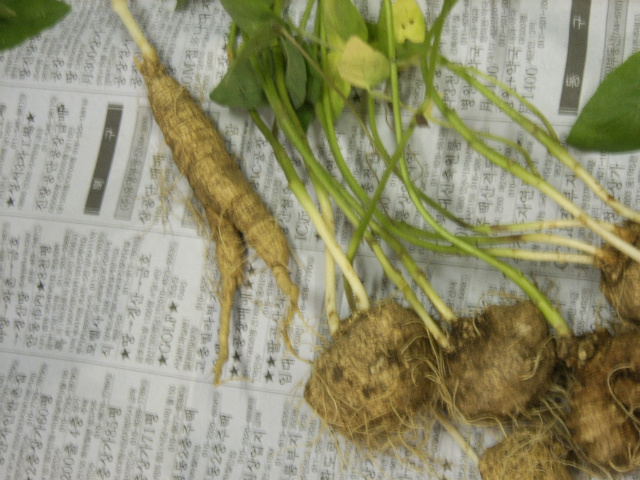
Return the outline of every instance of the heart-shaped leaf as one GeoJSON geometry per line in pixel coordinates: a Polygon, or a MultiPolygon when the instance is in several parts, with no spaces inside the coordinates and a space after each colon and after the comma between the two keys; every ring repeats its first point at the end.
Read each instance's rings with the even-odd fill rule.
{"type": "Polygon", "coordinates": [[[605,78],[583,109],[575,123],[567,139],[568,144],[582,150],[593,150],[605,152],[622,152],[640,149],[640,51],[631,56],[605,78]]]}
{"type": "Polygon", "coordinates": [[[259,78],[251,62],[251,58],[240,58],[233,62],[225,75],[220,82],[213,90],[210,94],[210,99],[217,103],[231,108],[254,109],[265,105],[268,103],[263,91],[259,78]]]}

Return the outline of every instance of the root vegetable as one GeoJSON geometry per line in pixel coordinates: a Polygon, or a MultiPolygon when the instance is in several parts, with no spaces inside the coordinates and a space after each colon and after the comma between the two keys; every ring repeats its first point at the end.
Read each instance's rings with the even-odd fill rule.
{"type": "MultiPolygon", "coordinates": [[[[601,290],[620,318],[640,325],[640,264],[606,243],[601,249],[603,258],[597,266],[601,269],[601,277],[600,286],[601,290]]],[[[640,247],[640,224],[632,222],[627,222],[619,227],[620,236],[637,247],[640,247]]]]}
{"type": "MultiPolygon", "coordinates": [[[[218,217],[218,222],[211,227],[218,239],[224,241],[220,235],[222,231],[229,233],[231,227],[240,232],[248,245],[254,248],[258,256],[263,259],[272,272],[279,287],[289,300],[290,306],[285,322],[285,332],[297,309],[298,289],[287,274],[290,252],[286,237],[264,203],[251,186],[237,164],[228,152],[224,140],[211,121],[190,95],[188,90],[168,75],[155,50],[145,38],[131,14],[125,0],[112,0],[113,8],[120,17],[141,51],[141,60],[136,59],[136,64],[145,81],[149,101],[154,117],[164,136],[165,141],[172,151],[174,161],[193,189],[194,194],[203,205],[210,221],[213,215],[218,217]]],[[[223,281],[229,281],[230,285],[223,286],[224,309],[227,316],[230,298],[239,284],[238,275],[230,273],[238,265],[234,265],[222,273],[223,281]]],[[[284,336],[287,346],[292,349],[287,335],[284,336]]],[[[222,365],[216,365],[217,376],[222,365]]],[[[226,252],[217,258],[227,257],[226,252]]],[[[222,323],[221,331],[226,327],[222,323]]]]}
{"type": "Polygon", "coordinates": [[[241,234],[227,218],[210,207],[205,207],[205,212],[212,238],[216,245],[216,261],[220,275],[220,289],[219,293],[220,305],[220,324],[218,336],[219,344],[219,351],[213,371],[214,375],[214,384],[219,385],[223,368],[229,356],[228,340],[229,336],[231,314],[235,293],[242,283],[243,277],[244,243],[241,234]]]}
{"type": "Polygon", "coordinates": [[[490,306],[474,318],[462,318],[453,323],[450,338],[454,351],[445,356],[446,371],[443,396],[456,417],[460,415],[467,421],[495,418],[501,419],[526,412],[528,408],[545,394],[552,384],[552,373],[555,363],[554,343],[548,332],[547,322],[532,302],[524,301],[508,306],[490,306]]]}
{"type": "Polygon", "coordinates": [[[640,464],[636,454],[640,446],[640,437],[636,412],[638,396],[640,389],[640,356],[638,348],[640,341],[640,330],[628,328],[613,336],[608,331],[598,330],[579,339],[573,357],[568,363],[576,366],[576,379],[571,391],[570,409],[566,422],[571,432],[574,441],[590,462],[609,469],[622,470],[632,469],[640,464]]]}
{"type": "Polygon", "coordinates": [[[539,432],[535,430],[522,429],[511,434],[499,443],[486,450],[480,461],[479,468],[483,480],[501,480],[518,478],[524,480],[572,480],[565,464],[566,449],[559,443],[554,440],[550,432],[539,432]]]}
{"type": "Polygon", "coordinates": [[[411,310],[389,300],[367,310],[358,311],[342,322],[331,346],[314,361],[312,374],[306,385],[304,395],[306,401],[325,422],[337,432],[359,444],[376,449],[385,447],[389,439],[408,430],[419,413],[426,410],[435,397],[436,389],[433,379],[433,371],[436,354],[430,338],[422,320],[411,310]]]}

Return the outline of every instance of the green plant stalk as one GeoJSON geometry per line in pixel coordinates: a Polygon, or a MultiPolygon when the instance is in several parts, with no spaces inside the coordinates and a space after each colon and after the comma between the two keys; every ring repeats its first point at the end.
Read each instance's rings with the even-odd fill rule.
{"type": "MultiPolygon", "coordinates": [[[[528,118],[521,114],[471,75],[467,73],[467,68],[447,62],[443,62],[447,67],[480,92],[486,98],[500,108],[503,112],[546,147],[550,154],[555,157],[579,178],[607,205],[620,215],[635,222],[640,223],[640,213],[635,211],[621,203],[616,199],[564,148],[555,135],[553,136],[543,130],[528,118]]],[[[511,95],[516,92],[492,78],[492,82],[511,95]]],[[[516,98],[521,102],[521,97],[515,93],[516,98]]]]}
{"type": "MultiPolygon", "coordinates": [[[[417,266],[402,244],[386,234],[379,228],[377,233],[385,238],[401,260],[403,264],[416,283],[431,301],[439,312],[444,321],[450,322],[456,317],[452,310],[441,300],[423,273],[417,266]]],[[[327,122],[322,122],[324,115],[320,108],[318,116],[323,124],[330,126],[325,130],[331,134],[327,134],[332,150],[341,161],[336,162],[343,167],[342,171],[355,192],[359,194],[364,204],[370,203],[366,193],[359,185],[349,170],[338,146],[332,119],[327,122]]],[[[409,294],[404,285],[407,285],[403,278],[401,283],[394,269],[386,272],[391,279],[396,278],[396,284],[407,296],[408,301],[421,317],[426,325],[435,324],[413,293],[409,294]]],[[[376,247],[371,234],[365,233],[365,237],[382,265],[390,265],[382,250],[376,247]]],[[[340,185],[335,182],[332,194],[336,200],[344,198],[340,207],[342,211],[348,214],[347,206],[349,202],[349,196],[345,194],[343,198],[339,193],[340,185]]],[[[316,166],[316,175],[320,172],[318,165],[305,142],[297,147],[300,152],[308,151],[307,155],[302,154],[306,162],[316,166]]],[[[437,334],[433,329],[434,335],[440,338],[439,343],[443,346],[447,345],[446,337],[437,334]]],[[[357,217],[353,215],[347,216],[354,225],[359,223],[357,217]]],[[[291,117],[297,120],[292,108],[284,108],[291,117]]],[[[333,178],[327,171],[319,174],[333,180],[333,178]]],[[[376,211],[378,219],[388,220],[388,218],[376,211]]],[[[310,61],[307,52],[300,48],[301,53],[310,61]]],[[[296,46],[297,44],[294,39],[283,32],[296,46]]],[[[301,127],[294,120],[295,128],[301,131],[301,127]]],[[[345,283],[345,289],[349,290],[349,279],[345,283]]],[[[346,296],[351,301],[351,295],[346,296]]],[[[330,112],[330,107],[325,111],[330,112]]],[[[296,138],[307,138],[304,136],[296,138]]],[[[356,205],[351,202],[352,207],[356,205]]],[[[288,99],[288,95],[283,98],[288,99]]]]}
{"type": "MultiPolygon", "coordinates": [[[[272,78],[267,75],[262,75],[261,79],[265,93],[280,127],[285,135],[302,156],[306,164],[324,184],[332,198],[337,202],[339,207],[349,218],[353,224],[358,224],[358,218],[349,207],[349,202],[345,200],[343,192],[333,177],[323,170],[315,158],[304,133],[297,122],[289,116],[288,109],[282,105],[286,100],[279,96],[272,78]]],[[[449,348],[448,340],[437,324],[428,314],[413,293],[401,284],[397,284],[401,290],[405,292],[407,301],[421,317],[429,331],[443,348],[449,348]]],[[[400,254],[399,257],[416,282],[423,290],[427,296],[435,294],[423,273],[418,268],[413,260],[404,250],[405,254],[400,254]]],[[[390,240],[392,247],[396,251],[404,249],[401,244],[387,235],[385,241],[390,240]]],[[[443,312],[435,302],[434,305],[445,319],[451,314],[447,313],[448,308],[442,303],[443,312]]],[[[276,156],[281,160],[286,158],[286,153],[282,147],[275,147],[280,153],[276,156]]],[[[281,164],[283,170],[294,170],[290,162],[281,164]]],[[[381,265],[391,265],[382,257],[378,256],[381,265]]],[[[385,271],[392,278],[398,278],[393,271],[385,271]]],[[[368,241],[373,239],[368,233],[364,235],[368,241]]],[[[271,132],[267,130],[270,138],[277,141],[271,132]]],[[[383,250],[375,248],[374,252],[381,254],[383,250]]]]}
{"type": "MultiPolygon", "coordinates": [[[[337,332],[340,324],[340,320],[337,308],[336,293],[336,262],[329,248],[325,245],[325,308],[330,334],[333,335],[337,332]]],[[[332,210],[331,200],[325,189],[315,183],[314,181],[323,218],[325,223],[335,238],[335,223],[332,210]]]]}
{"type": "MultiPolygon", "coordinates": [[[[358,198],[363,205],[371,204],[368,195],[353,176],[348,167],[338,144],[334,126],[335,120],[332,115],[328,97],[326,94],[321,102],[316,103],[316,115],[322,126],[331,151],[334,157],[336,164],[351,190],[358,198]]],[[[457,217],[422,192],[419,192],[424,202],[449,219],[466,228],[471,229],[475,227],[457,217]]],[[[332,88],[331,83],[322,70],[307,53],[284,29],[281,33],[294,45],[298,48],[301,53],[307,60],[325,80],[323,87],[327,89],[332,88]]],[[[384,225],[389,226],[387,219],[381,212],[375,209],[375,217],[384,225]]],[[[411,109],[414,115],[419,116],[429,105],[425,101],[419,110],[411,109]]],[[[324,60],[326,53],[326,49],[321,38],[314,40],[320,43],[320,47],[324,60]]],[[[377,131],[373,123],[371,130],[372,137],[376,135],[377,131]]],[[[371,143],[374,147],[382,142],[374,138],[371,143]]],[[[369,92],[369,102],[371,102],[376,92],[369,92]]],[[[343,98],[347,106],[354,110],[347,98],[343,98]]],[[[391,100],[385,96],[384,100],[391,100]]],[[[318,30],[322,30],[322,24],[318,30]]],[[[364,127],[364,132],[368,133],[364,127]]]]}
{"type": "MultiPolygon", "coordinates": [[[[414,280],[446,322],[450,322],[457,317],[435,291],[424,275],[419,269],[403,245],[392,236],[394,228],[389,218],[376,211],[376,219],[382,224],[375,228],[375,233],[380,236],[390,245],[414,280]]],[[[337,142],[329,107],[318,109],[318,115],[321,120],[331,150],[336,164],[351,190],[357,195],[361,205],[374,205],[364,190],[357,182],[348,167],[337,142]]],[[[362,225],[361,221],[354,217],[350,217],[350,221],[356,225],[362,225]]],[[[346,209],[341,205],[342,210],[346,213],[346,209]]],[[[373,222],[368,225],[373,228],[373,222]]],[[[351,207],[356,207],[352,202],[351,207]]],[[[366,232],[364,232],[365,238],[367,238],[366,232]]]]}
{"type": "Polygon", "coordinates": [[[313,6],[316,2],[316,0],[307,0],[307,3],[300,22],[299,29],[304,30],[309,20],[313,7],[313,6]]]}
{"type": "MultiPolygon", "coordinates": [[[[284,114],[280,116],[276,115],[277,120],[288,119],[285,125],[280,124],[283,127],[290,125],[293,132],[297,132],[295,139],[306,138],[302,128],[297,122],[297,118],[293,109],[288,101],[288,96],[284,79],[282,72],[284,67],[281,62],[281,58],[277,51],[273,55],[275,66],[275,90],[273,99],[279,98],[279,102],[284,114]]],[[[404,248],[399,243],[395,242],[395,250],[403,260],[403,262],[408,269],[414,279],[434,305],[446,321],[451,321],[455,316],[448,306],[442,301],[426,278],[423,273],[419,272],[413,261],[404,248]]],[[[392,277],[397,278],[396,283],[405,294],[405,298],[412,303],[415,309],[419,302],[416,298],[408,298],[410,289],[399,283],[398,275],[390,270],[386,272],[392,277]]],[[[296,146],[299,152],[307,151],[308,155],[302,157],[307,158],[313,158],[310,148],[306,142],[301,145],[296,146]]],[[[369,222],[368,220],[363,222],[363,218],[361,214],[360,220],[356,222],[355,217],[351,216],[351,221],[360,226],[366,228],[369,222]]],[[[318,174],[325,174],[313,168],[310,171],[310,177],[315,184],[319,183],[313,179],[318,174]]],[[[374,210],[371,206],[375,207],[376,203],[369,201],[369,209],[363,215],[369,215],[369,221],[374,210]]],[[[410,137],[410,133],[404,137],[407,142],[410,137]]],[[[270,103],[275,112],[274,104],[270,99],[270,103]]],[[[313,165],[317,166],[317,162],[313,159],[313,165]]],[[[324,189],[321,185],[316,185],[317,188],[324,189]]],[[[365,229],[361,228],[361,235],[365,229]]],[[[423,317],[426,313],[426,309],[422,315],[423,317]]],[[[434,322],[429,316],[429,321],[434,322]]],[[[367,196],[363,189],[363,195],[367,196]]],[[[268,97],[270,96],[265,88],[268,97]]],[[[329,128],[332,129],[332,122],[329,128]]],[[[386,258],[380,262],[385,262],[386,258]]],[[[346,210],[343,206],[342,211],[346,210]]],[[[383,252],[380,248],[379,253],[383,252]]],[[[293,141],[292,137],[288,138],[293,141]]],[[[358,299],[357,293],[355,298],[358,299]]],[[[273,90],[269,87],[269,91],[273,90]]]]}
{"type": "MultiPolygon", "coordinates": [[[[521,235],[490,237],[470,237],[456,236],[460,240],[466,242],[493,256],[517,259],[524,259],[547,262],[566,263],[593,264],[596,258],[603,258],[600,249],[585,243],[564,237],[544,234],[527,234],[521,235]],[[508,243],[517,242],[543,243],[577,249],[587,253],[583,254],[573,254],[558,252],[536,252],[520,248],[492,248],[485,245],[508,243]]],[[[470,255],[470,253],[463,251],[455,245],[442,245],[426,239],[432,238],[438,234],[431,234],[412,226],[413,234],[408,234],[406,229],[394,231],[398,237],[420,248],[425,248],[438,253],[458,255],[470,255]]]]}
{"type": "MultiPolygon", "coordinates": [[[[421,202],[414,185],[410,178],[404,155],[402,155],[400,165],[401,177],[414,204],[425,221],[440,235],[466,252],[472,254],[502,272],[522,289],[543,314],[549,323],[560,336],[569,336],[573,333],[562,317],[553,306],[546,296],[542,293],[525,277],[523,273],[487,254],[467,243],[461,241],[436,222],[421,202]]],[[[390,33],[388,43],[388,56],[391,60],[391,82],[393,117],[396,141],[399,145],[402,135],[402,117],[401,117],[397,66],[395,60],[395,46],[394,37],[390,33]]],[[[387,31],[393,32],[393,16],[390,0],[383,0],[383,7],[386,11],[387,17],[387,31]]],[[[426,92],[428,96],[440,98],[434,92],[426,92]]],[[[434,44],[439,44],[439,36],[437,33],[434,38],[434,44]]],[[[429,78],[429,73],[423,70],[425,79],[429,78]]],[[[425,62],[424,55],[421,61],[425,62]]]]}
{"type": "Polygon", "coordinates": [[[277,141],[272,133],[256,112],[250,112],[253,121],[270,143],[287,179],[289,187],[296,197],[298,201],[309,217],[329,251],[356,293],[356,301],[359,308],[368,308],[369,304],[368,295],[355,271],[346,258],[343,251],[337,243],[333,234],[325,222],[323,216],[317,209],[291,162],[287,163],[280,161],[287,158],[283,148],[277,141]]]}
{"type": "MultiPolygon", "coordinates": [[[[426,327],[431,333],[441,347],[448,350],[450,346],[447,338],[438,325],[428,313],[402,276],[389,262],[381,248],[373,238],[370,232],[365,232],[365,236],[386,274],[398,287],[412,307],[424,322],[426,327]]],[[[302,197],[309,197],[306,201],[301,203],[302,208],[309,214],[309,209],[316,209],[297,175],[285,150],[275,136],[264,123],[256,112],[252,112],[252,118],[271,145],[278,160],[286,175],[293,193],[302,197]]],[[[340,208],[350,219],[352,223],[357,222],[357,218],[351,209],[340,199],[340,195],[330,189],[331,194],[340,204],[340,208]]],[[[281,126],[288,125],[290,121],[285,117],[280,117],[276,114],[281,126]]],[[[275,97],[270,99],[276,103],[271,105],[276,111],[285,112],[278,109],[279,99],[275,97]]],[[[273,88],[266,88],[270,92],[269,96],[274,93],[273,88]]],[[[329,231],[323,221],[321,228],[329,231]]],[[[300,143],[294,139],[287,137],[294,143],[300,143]]],[[[300,153],[305,156],[306,148],[300,153]]],[[[323,234],[319,231],[319,233],[324,240],[323,234]]],[[[331,238],[334,243],[335,238],[331,238]]]]}
{"type": "Polygon", "coordinates": [[[413,134],[415,123],[405,131],[400,141],[401,143],[394,156],[390,158],[380,180],[379,181],[373,196],[370,200],[365,212],[359,223],[350,243],[347,255],[353,255],[349,258],[354,258],[359,243],[365,230],[369,224],[388,181],[391,175],[395,170],[400,157],[400,153],[404,148],[413,134]]]}
{"type": "Polygon", "coordinates": [[[591,230],[617,249],[634,260],[640,263],[640,251],[592,218],[583,210],[571,201],[545,180],[533,174],[486,144],[465,124],[456,112],[447,107],[438,94],[434,93],[432,97],[437,106],[458,133],[467,141],[470,146],[501,168],[505,169],[519,178],[525,183],[534,187],[553,200],[583,225],[591,230]]]}

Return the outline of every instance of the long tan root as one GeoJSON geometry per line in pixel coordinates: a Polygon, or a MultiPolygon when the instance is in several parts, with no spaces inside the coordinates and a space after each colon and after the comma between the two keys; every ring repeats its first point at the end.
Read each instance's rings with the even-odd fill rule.
{"type": "Polygon", "coordinates": [[[218,356],[213,370],[214,376],[214,384],[219,385],[223,368],[229,356],[229,343],[230,321],[235,292],[241,285],[243,278],[243,263],[244,243],[239,232],[227,218],[208,207],[206,211],[207,221],[210,227],[212,237],[216,245],[216,260],[220,274],[221,282],[219,296],[221,309],[220,314],[220,323],[218,336],[219,348],[218,356]]]}
{"type": "MultiPolygon", "coordinates": [[[[237,164],[226,150],[225,142],[210,120],[192,99],[188,91],[165,72],[164,67],[154,58],[138,62],[138,67],[146,82],[150,104],[157,122],[164,134],[166,143],[172,150],[175,163],[188,180],[197,198],[204,204],[209,204],[228,219],[243,235],[247,244],[255,249],[257,255],[263,259],[273,274],[278,286],[290,302],[290,308],[285,319],[285,332],[297,310],[298,287],[290,280],[288,267],[290,252],[288,242],[277,221],[270,213],[264,203],[251,186],[237,164]]],[[[287,347],[292,348],[289,341],[287,347]]]]}
{"type": "MultiPolygon", "coordinates": [[[[290,280],[288,267],[290,254],[288,242],[276,219],[272,216],[262,200],[249,183],[236,162],[227,151],[225,142],[209,118],[194,100],[188,91],[167,73],[156,52],[143,35],[128,9],[126,0],[112,0],[113,8],[119,15],[142,53],[142,60],[136,60],[136,64],[145,81],[150,105],[155,119],[163,134],[165,141],[172,151],[174,161],[181,172],[187,179],[195,195],[205,208],[214,211],[243,235],[246,242],[269,267],[278,286],[288,299],[289,308],[284,320],[285,342],[289,349],[294,350],[287,333],[293,317],[298,310],[298,287],[290,280]]],[[[234,284],[223,288],[223,295],[227,296],[238,287],[234,284]]],[[[220,228],[218,222],[212,229],[220,228]]]]}

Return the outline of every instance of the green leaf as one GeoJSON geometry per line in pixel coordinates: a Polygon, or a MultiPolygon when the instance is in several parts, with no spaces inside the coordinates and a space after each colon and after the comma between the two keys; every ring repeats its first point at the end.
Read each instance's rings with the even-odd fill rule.
{"type": "Polygon", "coordinates": [[[327,39],[330,45],[340,47],[352,36],[357,36],[366,41],[368,34],[366,23],[351,0],[325,0],[323,3],[323,19],[325,23],[325,30],[327,35],[327,39]]]}
{"type": "Polygon", "coordinates": [[[242,59],[237,59],[232,63],[227,72],[220,82],[210,94],[210,99],[217,103],[231,108],[254,109],[265,105],[268,103],[261,86],[258,75],[253,66],[249,57],[242,59]]]}
{"type": "Polygon", "coordinates": [[[11,9],[4,4],[4,2],[0,2],[0,21],[6,19],[11,19],[15,17],[16,17],[16,12],[11,9]]]}
{"type": "Polygon", "coordinates": [[[622,152],[640,149],[640,51],[630,57],[606,77],[583,109],[576,121],[567,139],[569,145],[582,150],[595,150],[603,152],[622,152]]]}
{"type": "Polygon", "coordinates": [[[310,124],[314,121],[316,117],[315,110],[314,106],[308,102],[305,102],[301,107],[296,110],[296,114],[301,125],[306,132],[310,124]]]}
{"type": "MultiPolygon", "coordinates": [[[[309,103],[313,105],[321,98],[324,80],[320,72],[305,59],[307,68],[307,89],[306,98],[309,103]]],[[[319,66],[319,62],[316,57],[318,55],[313,50],[311,45],[303,45],[303,46],[310,57],[315,60],[315,64],[319,66]]]]}
{"type": "Polygon", "coordinates": [[[282,42],[286,58],[285,81],[290,100],[295,110],[299,108],[304,102],[307,95],[307,70],[304,58],[299,49],[286,38],[282,42]]]}
{"type": "Polygon", "coordinates": [[[181,10],[185,8],[189,0],[177,0],[175,8],[175,10],[181,10]]]}
{"type": "Polygon", "coordinates": [[[267,25],[282,23],[282,21],[271,9],[274,0],[221,0],[223,7],[242,31],[251,37],[267,25]]]}
{"type": "Polygon", "coordinates": [[[0,18],[0,50],[3,50],[14,47],[25,40],[34,36],[58,22],[70,11],[71,7],[66,3],[56,0],[5,0],[2,2],[4,14],[0,18]]]}
{"type": "Polygon", "coordinates": [[[353,36],[347,41],[342,55],[337,66],[339,72],[343,79],[350,83],[353,86],[369,90],[390,76],[390,63],[386,56],[372,47],[357,36],[353,36]]]}

